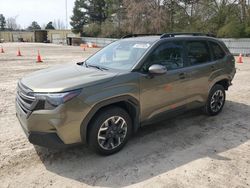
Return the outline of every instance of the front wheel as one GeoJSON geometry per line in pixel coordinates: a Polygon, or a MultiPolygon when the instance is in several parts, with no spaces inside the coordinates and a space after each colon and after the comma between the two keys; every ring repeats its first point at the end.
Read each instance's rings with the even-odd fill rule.
{"type": "Polygon", "coordinates": [[[117,107],[110,107],[104,109],[96,115],[90,125],[89,124],[90,128],[88,139],[89,137],[89,147],[96,152],[103,155],[109,155],[117,152],[122,149],[122,148],[126,143],[131,133],[132,127],[131,119],[129,115],[126,111],[121,108],[117,107]]]}
{"type": "Polygon", "coordinates": [[[226,96],[224,87],[221,85],[215,84],[217,85],[213,86],[209,94],[207,102],[204,108],[205,113],[211,116],[214,116],[218,114],[222,111],[225,101],[226,96]]]}

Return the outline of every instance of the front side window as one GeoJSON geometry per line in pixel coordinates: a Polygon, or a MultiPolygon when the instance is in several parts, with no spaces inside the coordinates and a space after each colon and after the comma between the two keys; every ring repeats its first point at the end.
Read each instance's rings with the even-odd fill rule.
{"type": "Polygon", "coordinates": [[[225,53],[222,49],[217,43],[213,42],[209,42],[214,56],[214,60],[224,59],[223,58],[225,57],[225,53]]]}
{"type": "Polygon", "coordinates": [[[187,50],[187,54],[190,65],[195,65],[210,62],[211,60],[211,59],[208,46],[206,42],[204,41],[188,41],[186,42],[187,50]]]}
{"type": "Polygon", "coordinates": [[[152,65],[157,64],[165,66],[167,69],[168,70],[172,70],[184,67],[183,52],[183,46],[181,42],[166,42],[166,43],[161,45],[158,47],[150,54],[142,68],[143,72],[148,72],[149,67],[152,65]]]}
{"type": "Polygon", "coordinates": [[[102,67],[107,69],[126,70],[130,70],[137,62],[151,45],[152,44],[148,42],[136,41],[127,41],[121,40],[111,44],[104,48],[88,59],[86,60],[86,64],[90,66],[97,66],[102,67]]]}

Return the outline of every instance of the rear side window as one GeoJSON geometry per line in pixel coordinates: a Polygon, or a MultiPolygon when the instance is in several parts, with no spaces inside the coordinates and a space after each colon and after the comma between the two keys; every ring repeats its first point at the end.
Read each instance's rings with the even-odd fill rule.
{"type": "Polygon", "coordinates": [[[195,65],[204,63],[212,61],[211,60],[211,59],[208,46],[206,42],[207,41],[187,41],[186,46],[187,44],[187,53],[189,62],[191,65],[195,65]]]}
{"type": "Polygon", "coordinates": [[[221,47],[220,46],[220,45],[214,42],[209,42],[213,53],[214,59],[215,60],[223,59],[225,57],[225,53],[221,47]]]}

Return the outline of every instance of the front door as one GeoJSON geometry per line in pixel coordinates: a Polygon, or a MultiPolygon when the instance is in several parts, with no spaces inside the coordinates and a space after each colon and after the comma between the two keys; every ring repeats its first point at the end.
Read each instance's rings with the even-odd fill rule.
{"type": "Polygon", "coordinates": [[[185,104],[187,100],[189,83],[189,77],[185,69],[186,65],[184,58],[184,51],[183,42],[172,41],[163,43],[156,48],[149,56],[142,67],[142,73],[140,79],[140,93],[141,115],[141,121],[146,121],[161,113],[162,112],[175,109],[185,104]],[[164,65],[167,69],[167,73],[161,75],[157,75],[153,76],[149,74],[148,70],[150,66],[155,64],[164,65]]]}

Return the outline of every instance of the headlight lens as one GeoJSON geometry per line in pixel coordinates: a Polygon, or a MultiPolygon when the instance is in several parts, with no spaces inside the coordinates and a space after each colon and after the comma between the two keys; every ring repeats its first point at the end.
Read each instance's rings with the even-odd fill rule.
{"type": "MultiPolygon", "coordinates": [[[[77,96],[81,93],[81,88],[80,90],[76,90],[62,93],[34,93],[35,98],[39,101],[39,103],[43,102],[44,103],[43,106],[44,106],[43,109],[52,109],[60,105],[61,104],[65,103],[73,98],[77,96]]],[[[41,110],[41,107],[40,108],[41,110]]]]}

